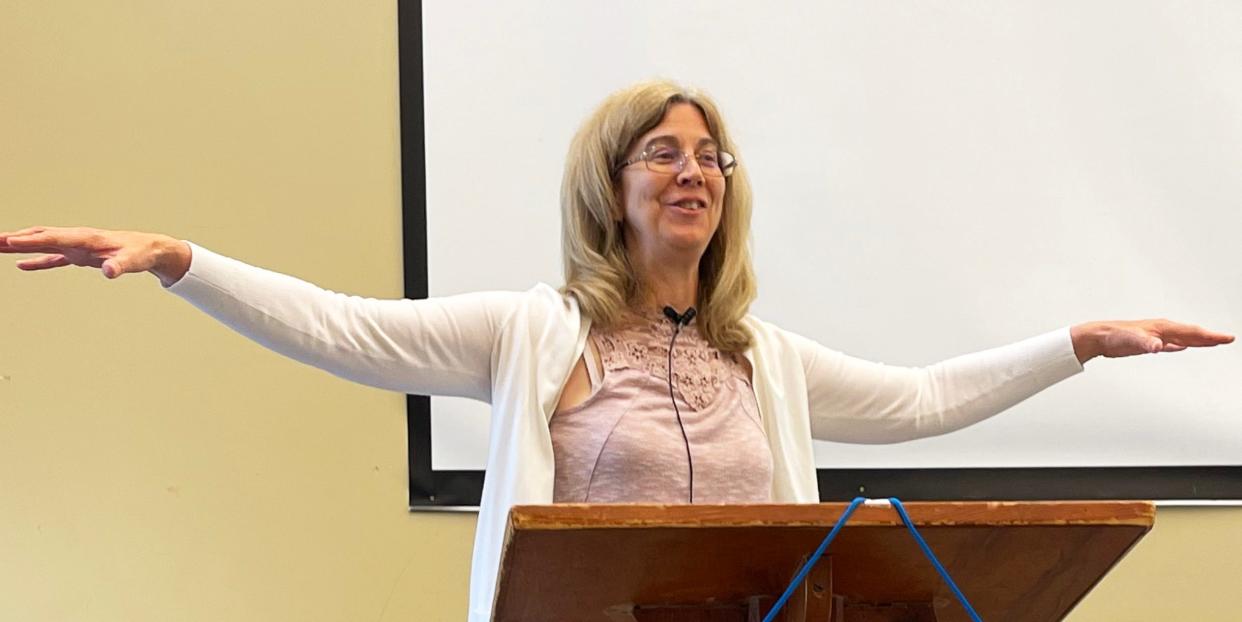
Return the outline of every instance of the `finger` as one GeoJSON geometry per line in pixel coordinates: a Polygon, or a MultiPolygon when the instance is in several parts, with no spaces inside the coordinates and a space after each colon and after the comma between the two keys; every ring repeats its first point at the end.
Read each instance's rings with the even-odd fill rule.
{"type": "Polygon", "coordinates": [[[47,230],[49,228],[42,226],[37,226],[33,227],[30,227],[16,231],[10,232],[0,232],[0,239],[6,238],[12,236],[26,235],[36,233],[40,233],[47,230]]]}
{"type": "Polygon", "coordinates": [[[47,245],[57,243],[58,239],[62,237],[53,232],[41,231],[30,233],[20,233],[12,235],[6,237],[6,243],[10,245],[27,247],[35,245],[47,245]]]}
{"type": "Polygon", "coordinates": [[[1234,340],[1232,336],[1225,336],[1224,338],[1212,339],[1205,338],[1195,339],[1169,339],[1167,343],[1172,343],[1186,347],[1209,347],[1231,343],[1234,340]]]}
{"type": "Polygon", "coordinates": [[[1164,327],[1160,332],[1165,341],[1172,342],[1182,345],[1200,347],[1231,343],[1234,339],[1233,335],[1208,330],[1198,326],[1185,324],[1171,324],[1164,327]]]}
{"type": "Polygon", "coordinates": [[[1166,343],[1161,351],[1162,352],[1176,352],[1181,351],[1187,349],[1187,346],[1178,344],[1170,343],[1166,343]]]}
{"type": "Polygon", "coordinates": [[[27,234],[10,236],[4,240],[3,246],[0,246],[0,252],[13,253],[62,253],[65,249],[78,248],[93,251],[97,250],[99,243],[92,240],[88,234],[70,229],[53,231],[49,230],[27,234]]]}
{"type": "Polygon", "coordinates": [[[19,241],[17,243],[7,242],[0,242],[0,253],[19,254],[42,253],[59,253],[66,249],[66,245],[44,245],[26,244],[19,241]]]}
{"type": "Polygon", "coordinates": [[[43,270],[71,265],[71,263],[65,256],[58,254],[48,254],[40,257],[21,261],[17,263],[17,267],[22,270],[29,271],[43,270]]]}
{"type": "Polygon", "coordinates": [[[126,273],[136,271],[133,267],[132,262],[128,258],[114,257],[104,261],[100,267],[105,277],[109,279],[114,279],[126,273]]]}
{"type": "Polygon", "coordinates": [[[54,236],[45,232],[9,236],[3,240],[3,245],[0,249],[6,252],[21,252],[25,253],[40,252],[54,252],[43,249],[57,248],[54,236]]]}

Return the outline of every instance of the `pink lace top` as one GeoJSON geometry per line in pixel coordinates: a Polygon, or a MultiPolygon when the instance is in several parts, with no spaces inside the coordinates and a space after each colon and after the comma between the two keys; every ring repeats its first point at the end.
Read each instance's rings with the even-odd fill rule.
{"type": "Polygon", "coordinates": [[[589,351],[586,357],[594,391],[583,403],[555,414],[550,423],[555,459],[554,502],[615,502],[686,503],[690,501],[690,469],[693,464],[693,503],[759,503],[771,500],[772,459],[748,374],[740,361],[711,347],[699,333],[694,323],[682,328],[673,347],[674,393],[689,444],[689,456],[669,393],[667,376],[669,345],[674,329],[667,317],[651,315],[614,329],[591,331],[589,342],[599,352],[601,369],[596,369],[589,351]]]}

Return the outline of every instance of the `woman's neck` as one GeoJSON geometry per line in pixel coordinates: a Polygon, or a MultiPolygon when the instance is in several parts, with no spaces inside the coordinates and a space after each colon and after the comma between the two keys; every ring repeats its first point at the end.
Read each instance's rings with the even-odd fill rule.
{"type": "Polygon", "coordinates": [[[640,261],[638,257],[631,257],[631,263],[636,270],[641,289],[636,303],[644,307],[660,310],[669,305],[679,312],[683,312],[688,308],[697,306],[699,277],[697,261],[657,260],[640,261]]]}

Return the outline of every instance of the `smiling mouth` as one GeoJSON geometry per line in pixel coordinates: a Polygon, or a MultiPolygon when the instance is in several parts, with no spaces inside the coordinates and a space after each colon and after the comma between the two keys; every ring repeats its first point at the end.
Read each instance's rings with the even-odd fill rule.
{"type": "Polygon", "coordinates": [[[698,210],[702,210],[706,208],[706,203],[696,199],[685,199],[684,200],[669,204],[684,209],[693,211],[698,210]]]}

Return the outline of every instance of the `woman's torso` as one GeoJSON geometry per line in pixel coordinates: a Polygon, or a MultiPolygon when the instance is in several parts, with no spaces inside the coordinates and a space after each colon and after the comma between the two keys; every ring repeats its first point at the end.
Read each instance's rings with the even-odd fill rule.
{"type": "Polygon", "coordinates": [[[751,503],[771,501],[772,457],[756,403],[748,366],[743,359],[712,348],[692,323],[680,330],[674,342],[674,325],[660,315],[629,320],[613,328],[591,328],[588,351],[583,358],[590,380],[589,397],[569,407],[563,402],[549,423],[555,458],[554,502],[751,503]],[[668,370],[670,341],[672,345],[673,391],[670,397],[668,370]]]}

